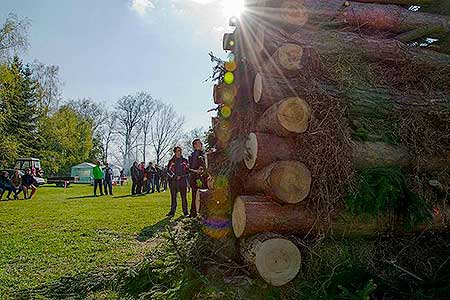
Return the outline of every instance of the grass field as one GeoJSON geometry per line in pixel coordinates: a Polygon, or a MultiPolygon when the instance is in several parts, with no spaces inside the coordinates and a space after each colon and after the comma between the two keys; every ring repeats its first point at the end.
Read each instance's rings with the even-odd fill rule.
{"type": "MultiPolygon", "coordinates": [[[[169,211],[170,205],[169,192],[139,196],[129,196],[129,186],[116,187],[114,196],[93,197],[92,187],[87,185],[76,185],[66,189],[49,186],[42,186],[33,200],[5,201],[0,202],[0,297],[11,292],[48,284],[64,276],[72,276],[129,263],[146,253],[150,248],[144,235],[164,222],[165,214],[169,211]]],[[[178,213],[182,210],[179,206],[178,213]]]]}

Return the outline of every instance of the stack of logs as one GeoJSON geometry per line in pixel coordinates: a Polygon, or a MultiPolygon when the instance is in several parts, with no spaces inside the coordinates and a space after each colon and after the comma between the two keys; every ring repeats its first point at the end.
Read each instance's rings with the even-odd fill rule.
{"type": "MultiPolygon", "coordinates": [[[[213,119],[213,128],[217,140],[216,151],[207,155],[208,167],[213,176],[226,176],[231,187],[229,197],[233,199],[232,228],[238,240],[241,257],[270,284],[280,286],[289,282],[298,274],[301,264],[300,249],[283,234],[306,234],[332,231],[341,234],[382,232],[384,228],[380,223],[360,226],[337,221],[343,209],[338,207],[327,221],[321,220],[304,202],[314,191],[312,187],[321,168],[301,159],[304,149],[299,149],[297,141],[307,134],[310,139],[321,132],[311,132],[311,121],[317,119],[313,94],[322,94],[343,97],[340,85],[315,81],[312,70],[321,66],[323,61],[342,52],[352,53],[369,61],[396,64],[414,62],[421,66],[438,69],[445,81],[450,77],[450,57],[444,47],[426,50],[411,46],[413,41],[438,32],[447,36],[450,32],[450,21],[448,17],[424,13],[411,9],[408,5],[421,4],[419,0],[359,0],[352,1],[330,0],[313,0],[255,1],[247,2],[247,11],[236,24],[235,32],[224,36],[224,50],[232,51],[231,59],[225,65],[224,81],[214,87],[214,99],[224,113],[213,119]],[[241,155],[237,154],[236,147],[242,147],[241,155]],[[223,169],[235,169],[223,175],[223,169]]],[[[422,158],[403,147],[378,141],[348,141],[349,148],[342,155],[348,158],[350,168],[356,170],[372,166],[382,165],[449,172],[450,168],[450,157],[448,145],[441,142],[444,154],[424,153],[422,158]]],[[[442,124],[450,119],[450,96],[436,84],[436,90],[429,92],[429,99],[424,99],[422,94],[395,95],[390,93],[387,98],[407,110],[428,106],[442,110],[442,124]]],[[[447,226],[442,215],[434,215],[433,224],[417,226],[412,231],[447,226]]],[[[204,193],[201,198],[203,202],[212,201],[211,193],[204,193]]],[[[444,127],[443,135],[448,136],[450,131],[448,123],[444,127]]],[[[349,125],[343,124],[335,131],[348,130],[349,125]]]]}

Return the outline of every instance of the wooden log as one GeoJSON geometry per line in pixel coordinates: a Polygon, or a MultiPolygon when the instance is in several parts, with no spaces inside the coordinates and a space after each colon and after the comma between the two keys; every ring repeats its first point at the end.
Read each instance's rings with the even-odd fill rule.
{"type": "Polygon", "coordinates": [[[232,214],[232,224],[234,233],[237,238],[250,236],[257,233],[266,232],[288,233],[309,232],[315,223],[313,216],[305,209],[300,205],[281,205],[272,201],[268,198],[257,196],[240,196],[235,199],[232,214]]]}
{"type": "Polygon", "coordinates": [[[236,45],[235,35],[232,33],[225,33],[223,39],[223,50],[228,51],[233,51],[236,45]]]}
{"type": "MultiPolygon", "coordinates": [[[[379,166],[396,166],[414,169],[421,171],[445,171],[450,169],[450,154],[442,156],[420,157],[414,157],[409,154],[408,149],[379,142],[354,142],[353,149],[353,156],[352,160],[355,169],[362,169],[379,166]]],[[[245,146],[244,162],[247,168],[251,170],[259,170],[276,162],[294,160],[298,160],[300,156],[293,141],[289,139],[279,137],[274,135],[261,133],[250,133],[245,146]]]]}
{"type": "Polygon", "coordinates": [[[216,175],[221,173],[221,172],[227,164],[227,157],[223,151],[215,150],[217,151],[211,151],[207,152],[206,157],[206,159],[207,171],[213,175],[216,175]]]}
{"type": "Polygon", "coordinates": [[[261,23],[284,23],[285,28],[292,27],[293,31],[300,26],[313,25],[318,25],[339,27],[370,28],[384,31],[395,32],[402,32],[408,30],[424,27],[440,27],[450,34],[450,19],[445,16],[419,12],[408,10],[407,8],[395,5],[335,0],[320,1],[312,0],[289,0],[283,1],[274,0],[266,2],[265,7],[255,8],[248,13],[251,17],[259,19],[261,23]]]}
{"type": "Polygon", "coordinates": [[[261,133],[250,133],[245,144],[244,155],[244,163],[248,169],[260,169],[276,161],[289,160],[295,157],[296,151],[295,143],[288,139],[278,137],[274,135],[261,133]]]}
{"type": "MultiPolygon", "coordinates": [[[[410,62],[417,62],[426,65],[441,68],[444,70],[450,70],[450,56],[446,54],[419,48],[410,47],[398,40],[386,38],[382,39],[349,32],[344,32],[329,30],[315,31],[303,28],[299,28],[295,33],[289,34],[284,31],[271,28],[266,28],[263,35],[264,53],[269,57],[275,54],[285,45],[296,45],[302,48],[302,58],[299,65],[295,65],[300,69],[304,68],[309,62],[308,58],[316,53],[322,56],[343,56],[360,55],[364,57],[369,61],[410,62]]],[[[262,56],[258,59],[261,61],[267,60],[263,54],[253,54],[262,56]]],[[[275,59],[270,59],[267,64],[274,64],[275,59]]],[[[262,68],[257,68],[261,73],[265,70],[262,68]]],[[[252,52],[252,47],[247,50],[252,52]]],[[[266,69],[271,70],[267,66],[266,69]]]]}
{"type": "Polygon", "coordinates": [[[231,122],[226,120],[217,118],[213,118],[213,130],[217,139],[217,147],[220,149],[225,149],[231,137],[231,122]]]}
{"type": "Polygon", "coordinates": [[[265,233],[246,239],[240,241],[240,253],[244,260],[253,271],[257,271],[263,280],[274,286],[282,286],[294,279],[300,270],[301,262],[301,255],[297,246],[287,239],[279,235],[269,233],[265,233]]]}
{"type": "Polygon", "coordinates": [[[225,104],[231,106],[233,105],[233,103],[238,91],[238,89],[236,85],[230,85],[223,83],[219,84],[214,85],[213,91],[213,95],[214,103],[217,104],[225,104]]]}
{"type": "Polygon", "coordinates": [[[307,130],[311,116],[311,110],[306,101],[298,97],[290,97],[275,103],[269,108],[268,108],[260,118],[255,129],[259,132],[275,134],[279,136],[286,137],[305,132],[307,130]]]}
{"type": "Polygon", "coordinates": [[[449,221],[450,211],[446,207],[437,208],[440,214],[434,214],[431,222],[426,224],[419,224],[406,230],[401,224],[392,224],[388,217],[381,217],[370,220],[358,220],[352,215],[342,210],[336,210],[329,220],[321,220],[316,217],[304,207],[298,204],[279,205],[279,204],[271,201],[267,198],[256,196],[241,196],[236,198],[233,208],[232,217],[232,225],[235,236],[241,238],[265,232],[272,232],[286,234],[290,234],[305,235],[309,234],[314,235],[324,233],[342,238],[351,238],[372,237],[390,233],[401,235],[428,230],[439,231],[450,231],[449,221]]]}
{"type": "Polygon", "coordinates": [[[251,172],[245,179],[245,186],[247,194],[255,194],[262,193],[273,198],[277,201],[284,204],[293,204],[303,201],[309,195],[312,178],[309,169],[302,163],[295,161],[279,161],[281,162],[276,162],[258,171],[251,172]]]}

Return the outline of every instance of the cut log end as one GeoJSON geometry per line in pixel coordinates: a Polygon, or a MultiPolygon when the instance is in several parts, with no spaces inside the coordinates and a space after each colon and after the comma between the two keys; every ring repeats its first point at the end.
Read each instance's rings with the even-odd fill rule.
{"type": "Polygon", "coordinates": [[[243,241],[241,244],[241,254],[249,265],[257,271],[266,282],[274,286],[282,286],[293,280],[300,270],[301,262],[301,255],[299,249],[295,244],[281,236],[279,236],[268,233],[255,236],[243,241]]]}
{"type": "Polygon", "coordinates": [[[289,71],[296,71],[301,69],[301,63],[303,55],[303,47],[295,44],[285,44],[277,50],[276,58],[280,66],[285,69],[289,71]]]}
{"type": "Polygon", "coordinates": [[[256,268],[263,279],[267,282],[275,286],[282,286],[294,279],[300,269],[301,257],[299,249],[291,242],[285,239],[277,238],[275,239],[271,239],[262,243],[261,247],[256,257],[256,268]]]}
{"type": "Polygon", "coordinates": [[[295,161],[285,161],[276,163],[270,174],[270,184],[274,195],[284,203],[297,203],[303,201],[309,195],[311,184],[311,174],[307,167],[302,163],[295,161]]]}
{"type": "Polygon", "coordinates": [[[245,146],[245,151],[244,160],[245,164],[248,169],[252,169],[255,165],[257,157],[257,151],[258,147],[257,142],[257,138],[255,134],[254,133],[250,133],[247,139],[245,146]]]}
{"type": "Polygon", "coordinates": [[[241,237],[244,232],[246,224],[246,216],[245,205],[243,200],[241,197],[237,197],[234,203],[234,205],[232,215],[232,225],[234,233],[237,238],[241,237]]]}
{"type": "Polygon", "coordinates": [[[260,102],[262,95],[263,83],[263,79],[260,73],[257,73],[255,77],[253,89],[253,98],[255,102],[256,103],[260,102]]]}
{"type": "Polygon", "coordinates": [[[281,103],[278,109],[277,116],[280,123],[287,131],[295,133],[302,133],[306,131],[308,127],[311,114],[310,106],[302,99],[297,97],[289,98],[281,103]]]}
{"type": "Polygon", "coordinates": [[[308,21],[309,17],[304,5],[299,1],[291,0],[287,1],[286,1],[281,5],[280,10],[281,19],[285,22],[289,24],[300,26],[301,26],[305,25],[308,21]]]}

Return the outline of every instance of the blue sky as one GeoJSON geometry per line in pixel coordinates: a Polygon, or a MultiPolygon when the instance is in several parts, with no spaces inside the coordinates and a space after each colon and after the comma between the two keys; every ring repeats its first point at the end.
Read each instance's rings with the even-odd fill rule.
{"type": "Polygon", "coordinates": [[[63,90],[64,99],[87,97],[112,105],[121,96],[140,91],[147,91],[154,96],[174,105],[176,109],[186,117],[186,128],[210,126],[210,115],[205,112],[212,107],[212,82],[203,82],[211,73],[212,65],[207,54],[211,51],[225,58],[225,53],[221,49],[223,32],[231,31],[227,27],[229,11],[236,5],[230,6],[230,2],[240,2],[236,0],[1,0],[0,15],[2,23],[10,12],[31,19],[30,42],[31,46],[25,56],[25,60],[30,61],[37,59],[46,64],[60,65],[60,77],[64,83],[63,90]]]}

